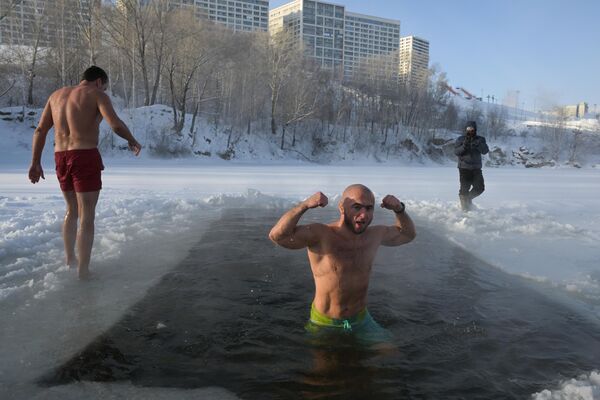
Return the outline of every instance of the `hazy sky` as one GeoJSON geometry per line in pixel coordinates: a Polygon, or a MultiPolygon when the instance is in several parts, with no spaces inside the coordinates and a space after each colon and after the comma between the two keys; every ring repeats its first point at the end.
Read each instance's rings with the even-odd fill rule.
{"type": "MultiPolygon", "coordinates": [[[[509,91],[520,91],[519,102],[529,109],[556,104],[574,104],[580,101],[587,101],[592,112],[595,104],[600,112],[600,0],[364,0],[340,0],[333,3],[345,5],[346,10],[400,20],[401,36],[414,35],[430,40],[430,64],[438,64],[447,74],[451,86],[463,86],[478,96],[494,95],[502,101],[509,91]]],[[[271,8],[288,2],[284,0],[270,0],[271,8]]]]}

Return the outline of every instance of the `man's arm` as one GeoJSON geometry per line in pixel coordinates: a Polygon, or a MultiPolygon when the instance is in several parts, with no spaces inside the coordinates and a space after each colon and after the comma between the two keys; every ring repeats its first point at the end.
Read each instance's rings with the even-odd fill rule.
{"type": "Polygon", "coordinates": [[[464,136],[460,136],[462,137],[457,138],[455,142],[454,151],[456,156],[461,156],[465,154],[470,147],[469,144],[468,138],[464,136]]]}
{"type": "Polygon", "coordinates": [[[394,211],[396,219],[394,226],[384,227],[384,230],[381,244],[385,246],[398,246],[412,241],[416,236],[416,230],[413,222],[406,212],[404,204],[395,197],[391,195],[387,195],[382,201],[381,207],[394,211]]]}
{"type": "Polygon", "coordinates": [[[34,132],[32,144],[32,160],[28,175],[30,180],[34,184],[38,182],[40,178],[45,179],[42,166],[41,165],[41,157],[43,149],[45,145],[47,134],[53,125],[52,112],[49,98],[46,104],[41,116],[38,126],[34,132]]]}
{"type": "Polygon", "coordinates": [[[117,115],[108,96],[104,93],[100,92],[98,96],[98,108],[102,116],[116,134],[127,141],[130,149],[137,156],[141,150],[141,146],[134,137],[126,125],[117,115]]]}
{"type": "Polygon", "coordinates": [[[302,215],[309,209],[319,207],[325,207],[328,202],[327,198],[322,192],[318,192],[313,195],[290,210],[285,213],[271,230],[268,237],[275,243],[283,247],[290,249],[300,249],[315,244],[318,240],[321,229],[319,224],[314,224],[299,226],[297,225],[302,215]]]}
{"type": "Polygon", "coordinates": [[[486,142],[486,141],[485,137],[478,137],[479,141],[478,139],[477,147],[478,151],[482,154],[486,154],[489,152],[489,148],[486,142]]]}

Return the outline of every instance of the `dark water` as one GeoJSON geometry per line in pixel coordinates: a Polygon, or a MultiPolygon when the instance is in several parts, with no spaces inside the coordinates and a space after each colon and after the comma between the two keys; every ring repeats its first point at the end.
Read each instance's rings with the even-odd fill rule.
{"type": "Polygon", "coordinates": [[[316,347],[308,342],[303,326],[307,319],[314,288],[305,252],[277,248],[265,238],[280,211],[230,210],[210,228],[185,261],[165,277],[114,326],[67,363],[39,380],[42,385],[56,385],[80,380],[104,382],[126,380],[136,385],[190,388],[221,385],[244,399],[315,398],[366,399],[485,399],[526,398],[532,393],[556,386],[560,380],[578,376],[600,366],[600,328],[572,308],[537,289],[530,283],[496,270],[421,227],[416,241],[400,248],[381,248],[374,267],[369,295],[370,312],[375,319],[394,334],[397,350],[383,353],[355,347],[343,339],[335,346],[316,347]],[[159,321],[167,327],[157,329],[159,321]]]}

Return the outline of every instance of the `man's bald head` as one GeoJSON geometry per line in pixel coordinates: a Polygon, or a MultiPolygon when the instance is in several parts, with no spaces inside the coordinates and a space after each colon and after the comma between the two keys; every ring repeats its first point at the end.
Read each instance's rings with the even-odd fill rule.
{"type": "Polygon", "coordinates": [[[373,193],[369,188],[364,185],[360,184],[352,184],[346,188],[342,194],[342,201],[347,198],[359,198],[363,196],[370,196],[374,200],[375,197],[373,193]]]}

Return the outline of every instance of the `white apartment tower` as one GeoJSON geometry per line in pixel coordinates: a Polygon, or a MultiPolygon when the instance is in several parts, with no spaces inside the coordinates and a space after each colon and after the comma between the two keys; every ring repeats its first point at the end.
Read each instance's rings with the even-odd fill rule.
{"type": "Polygon", "coordinates": [[[344,17],[345,11],[344,6],[320,1],[304,0],[295,0],[269,11],[269,32],[274,35],[284,30],[290,34],[298,41],[302,40],[306,54],[324,67],[342,69],[343,65],[344,33],[344,17]]]}
{"type": "Polygon", "coordinates": [[[349,12],[345,12],[345,19],[344,50],[344,74],[346,78],[350,78],[354,74],[364,61],[378,60],[378,66],[381,70],[380,73],[389,76],[397,74],[398,56],[400,33],[400,21],[349,12]]]}
{"type": "Polygon", "coordinates": [[[284,29],[298,41],[302,40],[306,54],[325,67],[343,71],[345,78],[350,78],[366,60],[381,59],[377,67],[397,76],[398,66],[397,52],[399,48],[400,30],[400,21],[381,18],[347,11],[343,5],[321,1],[307,0],[294,0],[270,11],[269,20],[269,31],[273,35],[284,29]]]}
{"type": "MultiPolygon", "coordinates": [[[[268,26],[269,0],[169,0],[170,7],[181,9],[191,13],[198,19],[206,19],[212,21],[217,24],[223,25],[232,30],[237,32],[248,31],[268,31],[268,26]]],[[[142,5],[150,5],[153,0],[117,0],[116,4],[118,8],[125,10],[124,2],[137,2],[142,5]]]]}
{"type": "MultiPolygon", "coordinates": [[[[205,18],[215,22],[215,23],[224,25],[237,32],[244,31],[268,31],[269,5],[269,0],[187,0],[194,3],[197,18],[205,18]]],[[[186,0],[178,0],[184,2],[186,0]]]]}
{"type": "Polygon", "coordinates": [[[64,7],[58,7],[54,0],[23,0],[15,2],[0,0],[0,16],[5,16],[0,21],[0,44],[32,46],[37,42],[38,46],[45,47],[52,47],[59,44],[69,47],[76,45],[80,28],[90,17],[90,13],[93,3],[97,0],[82,0],[70,3],[66,2],[64,7]]]}
{"type": "Polygon", "coordinates": [[[428,80],[429,48],[429,42],[415,36],[407,36],[400,38],[400,48],[399,55],[400,67],[399,72],[401,82],[411,86],[422,86],[426,84],[428,80]]]}

